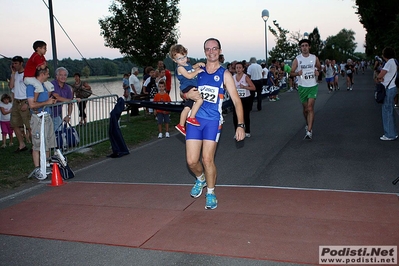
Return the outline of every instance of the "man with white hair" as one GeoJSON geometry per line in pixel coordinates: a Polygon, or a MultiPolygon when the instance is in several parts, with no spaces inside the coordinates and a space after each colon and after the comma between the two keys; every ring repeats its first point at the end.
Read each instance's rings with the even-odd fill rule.
{"type": "Polygon", "coordinates": [[[262,76],[263,78],[262,71],[262,67],[256,62],[256,58],[255,57],[251,57],[250,62],[250,64],[247,70],[247,74],[255,85],[257,96],[257,109],[258,111],[262,110],[262,94],[261,96],[262,88],[262,76]]]}
{"type": "MultiPolygon", "coordinates": [[[[54,90],[51,95],[54,98],[59,102],[69,102],[67,110],[67,115],[62,118],[62,105],[52,107],[52,111],[54,126],[54,131],[60,131],[63,120],[68,123],[70,122],[71,116],[73,109],[73,105],[71,101],[73,100],[73,92],[71,87],[66,83],[67,79],[69,73],[67,69],[63,67],[58,67],[55,72],[56,79],[51,82],[54,86],[54,90]]],[[[78,102],[80,102],[80,98],[77,98],[78,102]]]]}
{"type": "MultiPolygon", "coordinates": [[[[133,67],[131,71],[131,74],[129,78],[129,85],[131,89],[131,97],[133,101],[137,95],[138,96],[141,94],[142,90],[142,85],[139,80],[137,76],[139,72],[137,67],[133,67]]],[[[139,112],[138,107],[132,107],[131,114],[133,116],[139,115],[139,112]]]]}
{"type": "Polygon", "coordinates": [[[133,99],[133,96],[136,96],[141,94],[141,90],[142,90],[141,84],[137,76],[139,72],[137,67],[133,67],[131,71],[131,75],[132,74],[129,78],[129,83],[131,90],[133,94],[132,97],[133,99]]]}

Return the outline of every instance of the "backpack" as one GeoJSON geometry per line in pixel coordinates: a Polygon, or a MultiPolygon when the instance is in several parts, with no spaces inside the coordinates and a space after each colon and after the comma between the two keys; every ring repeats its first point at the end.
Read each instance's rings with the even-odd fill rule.
{"type": "Polygon", "coordinates": [[[384,101],[386,94],[386,90],[389,86],[395,77],[396,75],[396,78],[395,83],[397,79],[398,80],[397,72],[396,72],[388,84],[386,88],[385,86],[381,83],[377,83],[376,86],[375,90],[374,95],[376,102],[381,104],[385,102],[384,101]]]}
{"type": "Polygon", "coordinates": [[[384,85],[380,83],[377,83],[376,86],[375,90],[374,95],[376,102],[382,104],[384,101],[386,94],[386,89],[384,85]]]}
{"type": "Polygon", "coordinates": [[[76,147],[79,143],[80,142],[80,138],[78,133],[75,128],[72,127],[70,123],[63,122],[57,130],[55,131],[57,148],[62,149],[68,149],[66,148],[76,147]]]}
{"type": "Polygon", "coordinates": [[[61,151],[58,148],[57,150],[56,148],[55,153],[52,157],[51,155],[51,161],[53,164],[56,163],[58,165],[59,169],[61,175],[64,180],[71,179],[71,178],[75,177],[75,173],[73,171],[69,166],[67,162],[67,158],[66,157],[62,155],[61,151]]]}

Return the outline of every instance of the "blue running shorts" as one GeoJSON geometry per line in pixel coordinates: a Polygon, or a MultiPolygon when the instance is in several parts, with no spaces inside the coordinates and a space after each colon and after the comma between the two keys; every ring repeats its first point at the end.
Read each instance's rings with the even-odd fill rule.
{"type": "Polygon", "coordinates": [[[190,124],[186,123],[186,140],[192,139],[195,140],[208,140],[218,142],[220,136],[221,126],[219,122],[221,121],[217,120],[209,120],[201,118],[196,117],[200,124],[200,126],[194,126],[190,124]]]}
{"type": "Polygon", "coordinates": [[[334,80],[334,75],[333,77],[327,78],[325,78],[325,81],[329,83],[333,82],[334,80]]]}

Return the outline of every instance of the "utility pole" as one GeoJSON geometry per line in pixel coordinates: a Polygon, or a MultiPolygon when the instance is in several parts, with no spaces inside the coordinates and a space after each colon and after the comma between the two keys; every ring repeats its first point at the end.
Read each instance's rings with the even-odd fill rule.
{"type": "Polygon", "coordinates": [[[57,57],[56,42],[55,35],[54,22],[53,9],[52,4],[52,0],[49,0],[49,7],[50,25],[51,36],[52,46],[53,63],[54,71],[55,71],[57,67],[58,63],[57,57]]]}

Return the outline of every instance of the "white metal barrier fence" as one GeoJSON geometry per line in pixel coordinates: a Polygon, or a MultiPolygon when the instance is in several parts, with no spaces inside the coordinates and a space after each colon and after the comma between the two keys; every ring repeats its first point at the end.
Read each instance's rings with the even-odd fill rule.
{"type": "Polygon", "coordinates": [[[54,125],[54,129],[56,133],[57,143],[58,148],[62,150],[64,154],[67,154],[93,145],[108,140],[109,138],[109,133],[110,113],[113,109],[119,96],[114,94],[111,95],[92,97],[83,100],[78,104],[76,100],[69,102],[61,102],[54,105],[50,106],[54,125]],[[68,108],[72,108],[71,116],[69,124],[63,122],[64,118],[68,115],[68,108]]]}

